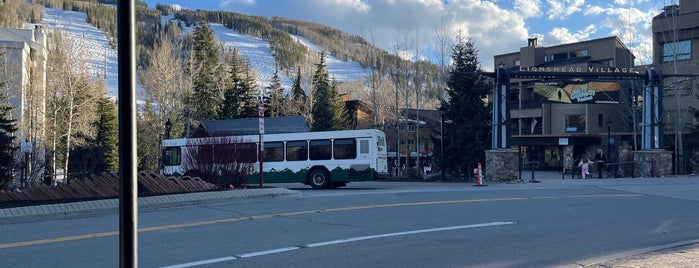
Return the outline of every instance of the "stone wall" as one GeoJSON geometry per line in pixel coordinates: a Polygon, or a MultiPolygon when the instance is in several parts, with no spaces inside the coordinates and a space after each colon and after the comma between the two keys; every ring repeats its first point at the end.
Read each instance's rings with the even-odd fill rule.
{"type": "Polygon", "coordinates": [[[518,150],[506,150],[500,149],[498,150],[486,150],[486,161],[485,168],[486,166],[485,178],[486,182],[508,182],[518,180],[518,150]]]}
{"type": "Polygon", "coordinates": [[[672,174],[672,152],[663,150],[642,150],[640,151],[634,151],[634,162],[635,160],[634,177],[660,177],[667,176],[672,174]]]}

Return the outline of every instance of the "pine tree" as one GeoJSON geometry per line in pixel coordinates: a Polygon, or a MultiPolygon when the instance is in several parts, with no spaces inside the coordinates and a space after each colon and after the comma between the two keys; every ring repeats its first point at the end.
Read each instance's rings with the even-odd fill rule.
{"type": "Polygon", "coordinates": [[[194,111],[193,120],[208,120],[215,119],[217,115],[217,110],[222,99],[217,88],[216,70],[219,64],[218,55],[218,49],[214,32],[206,21],[202,19],[194,30],[194,35],[193,54],[196,71],[194,75],[193,88],[193,94],[189,109],[194,111]]]}
{"type": "Polygon", "coordinates": [[[143,171],[155,171],[159,169],[161,157],[160,146],[161,139],[165,138],[164,127],[164,123],[161,118],[157,115],[151,101],[146,100],[142,111],[138,115],[137,125],[138,133],[137,137],[139,145],[137,149],[138,159],[138,170],[143,171]]]}
{"type": "MultiPolygon", "coordinates": [[[[17,149],[14,143],[15,138],[14,133],[17,130],[16,125],[16,120],[9,119],[12,107],[7,104],[7,97],[4,93],[0,93],[0,189],[4,189],[13,179],[12,174],[13,167],[15,163],[14,154],[17,149]]],[[[0,88],[4,87],[5,81],[0,82],[0,88]]]]}
{"type": "Polygon", "coordinates": [[[223,100],[219,107],[219,119],[232,119],[257,117],[258,113],[256,87],[255,79],[252,73],[249,61],[239,56],[234,49],[232,53],[229,57],[228,64],[230,64],[229,77],[229,81],[228,86],[224,89],[223,100]]]}
{"type": "Polygon", "coordinates": [[[493,87],[484,76],[475,74],[479,69],[478,52],[472,39],[465,40],[459,32],[456,42],[452,47],[452,73],[447,81],[449,101],[446,105],[446,117],[452,122],[445,125],[445,166],[455,168],[466,171],[475,166],[477,162],[485,162],[485,150],[490,149],[491,133],[491,110],[486,101],[488,94],[493,87]]]}
{"type": "Polygon", "coordinates": [[[118,146],[118,122],[115,104],[107,98],[103,98],[98,101],[98,113],[99,117],[95,127],[97,128],[96,144],[100,154],[99,162],[96,168],[96,172],[113,171],[117,171],[119,167],[118,146]]]}
{"type": "Polygon", "coordinates": [[[281,116],[285,115],[284,109],[287,104],[286,98],[285,97],[284,90],[281,85],[280,78],[278,73],[279,69],[276,68],[270,84],[269,91],[270,89],[269,95],[268,108],[266,111],[266,116],[273,117],[281,116]]]}
{"type": "Polygon", "coordinates": [[[336,120],[333,102],[334,101],[331,95],[331,86],[325,63],[325,57],[324,52],[321,52],[320,57],[320,61],[317,65],[317,69],[313,76],[312,82],[313,88],[313,101],[312,110],[313,122],[311,127],[311,131],[327,131],[335,129],[336,120]]]}
{"type": "Polygon", "coordinates": [[[293,83],[292,88],[292,92],[293,100],[297,102],[305,103],[307,97],[302,87],[301,86],[302,78],[301,74],[301,70],[299,66],[297,66],[297,75],[293,83]]]}

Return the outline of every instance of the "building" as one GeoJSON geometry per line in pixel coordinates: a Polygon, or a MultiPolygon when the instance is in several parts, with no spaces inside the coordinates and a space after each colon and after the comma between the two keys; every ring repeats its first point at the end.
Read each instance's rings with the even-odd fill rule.
{"type": "Polygon", "coordinates": [[[617,152],[624,146],[633,146],[633,130],[640,118],[637,119],[638,103],[632,101],[642,87],[642,82],[629,80],[621,81],[590,76],[600,74],[634,73],[634,55],[616,36],[548,47],[539,46],[536,38],[529,39],[528,44],[519,51],[494,56],[494,62],[498,65],[504,65],[508,73],[533,73],[537,75],[509,79],[510,89],[508,93],[509,117],[510,145],[519,150],[522,163],[536,163],[541,169],[560,170],[569,167],[585,153],[592,158],[598,149],[611,150],[612,154],[606,154],[614,160],[620,160],[629,156],[620,156],[617,152]]]}
{"type": "Polygon", "coordinates": [[[13,108],[11,115],[17,122],[18,130],[15,134],[16,140],[21,143],[20,149],[23,158],[19,161],[26,164],[26,169],[34,181],[42,172],[44,154],[46,111],[46,72],[48,52],[47,37],[40,25],[32,29],[22,29],[0,28],[0,62],[4,63],[0,70],[0,81],[6,82],[5,87],[1,88],[2,93],[8,96],[9,103],[13,108]]]}
{"type": "Polygon", "coordinates": [[[47,47],[47,38],[41,27],[37,26],[33,29],[20,29],[0,28],[0,56],[5,63],[0,73],[0,81],[7,81],[6,88],[2,89],[8,96],[11,105],[15,108],[12,113],[13,118],[19,122],[19,138],[32,141],[38,137],[44,137],[43,133],[45,117],[46,68],[48,52],[47,47]]]}
{"type": "Polygon", "coordinates": [[[399,165],[405,168],[411,167],[415,168],[417,163],[416,160],[420,160],[419,165],[422,173],[431,171],[433,166],[432,159],[435,148],[435,140],[440,140],[441,122],[440,114],[438,110],[418,109],[401,109],[401,118],[393,125],[386,125],[384,131],[386,135],[389,164],[389,173],[396,174],[395,167],[399,165]]]}
{"type": "MultiPolygon", "coordinates": [[[[699,58],[695,52],[699,50],[699,1],[680,0],[678,5],[665,6],[662,12],[653,18],[652,23],[653,45],[653,63],[664,75],[681,74],[699,74],[699,58]]],[[[667,77],[664,82],[664,91],[663,102],[665,109],[664,118],[665,130],[665,138],[664,143],[668,149],[673,151],[675,158],[675,173],[685,173],[691,171],[686,169],[690,159],[692,148],[684,148],[682,134],[687,134],[696,122],[692,112],[692,108],[699,108],[699,101],[696,96],[699,92],[699,84],[695,77],[667,77]]]]}

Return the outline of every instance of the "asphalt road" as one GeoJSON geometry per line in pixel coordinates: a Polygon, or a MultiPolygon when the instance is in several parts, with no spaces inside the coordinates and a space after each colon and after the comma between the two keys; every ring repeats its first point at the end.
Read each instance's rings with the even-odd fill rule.
{"type": "MultiPolygon", "coordinates": [[[[699,180],[669,179],[664,181],[635,179],[602,181],[560,180],[534,184],[495,185],[474,188],[471,184],[378,182],[352,183],[347,189],[317,191],[295,185],[290,186],[302,192],[302,196],[225,202],[144,210],[139,212],[139,263],[141,267],[458,267],[550,267],[583,265],[614,254],[699,238],[698,192],[699,180]]],[[[3,267],[118,267],[118,214],[107,214],[81,218],[0,225],[0,258],[3,267]]]]}

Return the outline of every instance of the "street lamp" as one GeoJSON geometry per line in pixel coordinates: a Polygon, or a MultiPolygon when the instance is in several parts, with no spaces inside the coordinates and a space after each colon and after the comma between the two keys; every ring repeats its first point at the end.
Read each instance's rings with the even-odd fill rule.
{"type": "Polygon", "coordinates": [[[164,128],[165,126],[165,137],[166,139],[170,139],[170,135],[172,128],[172,124],[169,118],[168,119],[165,123],[164,128]]]}
{"type": "Polygon", "coordinates": [[[607,177],[609,177],[610,171],[609,164],[610,160],[611,148],[611,130],[612,122],[610,118],[607,118],[606,124],[608,132],[607,155],[606,153],[606,157],[607,171],[608,172],[607,177]]]}
{"type": "Polygon", "coordinates": [[[441,180],[445,182],[444,156],[444,119],[446,111],[446,106],[445,108],[444,103],[442,103],[439,108],[440,120],[440,164],[441,180]]]}

